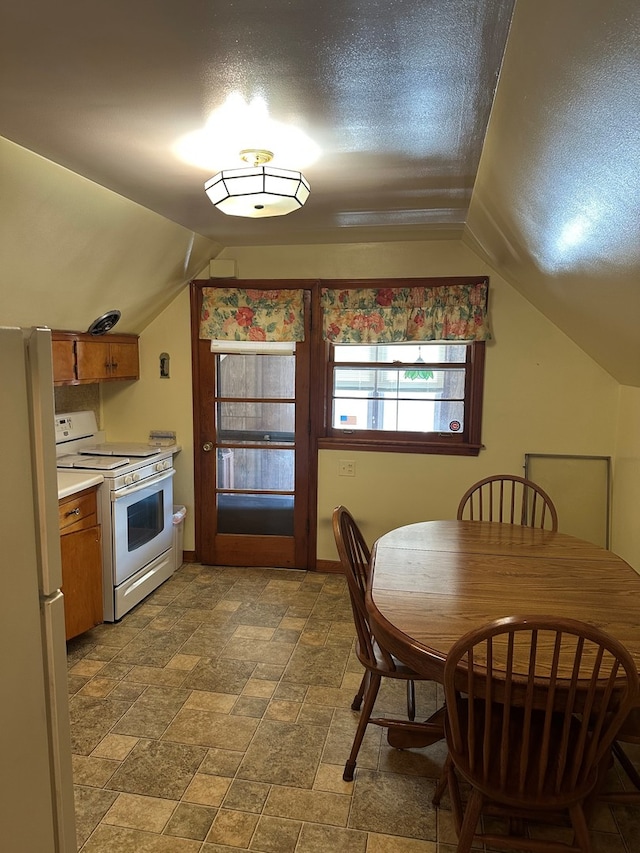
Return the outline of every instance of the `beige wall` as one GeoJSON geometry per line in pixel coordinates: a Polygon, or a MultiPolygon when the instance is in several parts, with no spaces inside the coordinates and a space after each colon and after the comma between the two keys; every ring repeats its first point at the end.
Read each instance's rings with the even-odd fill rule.
{"type": "MultiPolygon", "coordinates": [[[[321,451],[319,460],[318,529],[318,558],[336,559],[330,525],[331,510],[338,503],[346,503],[361,522],[368,540],[399,524],[427,518],[453,517],[460,494],[476,479],[497,471],[521,473],[525,453],[562,453],[614,455],[619,385],[462,243],[427,241],[417,243],[239,248],[226,250],[219,258],[236,259],[239,278],[334,278],[387,276],[490,275],[490,313],[494,337],[487,350],[483,439],[486,447],[477,458],[321,451]],[[337,477],[338,459],[355,459],[356,477],[337,477]]],[[[144,438],[150,428],[176,427],[184,449],[177,462],[180,467],[175,499],[188,507],[185,549],[194,549],[192,479],[191,412],[188,297],[186,291],[142,333],[142,379],[125,389],[105,388],[103,406],[109,438],[144,438]],[[172,380],[157,380],[157,355],[164,349],[172,354],[172,380]],[[121,435],[109,431],[112,423],[117,422],[121,435]],[[163,389],[163,382],[170,382],[171,392],[163,389]]]]}
{"type": "Polygon", "coordinates": [[[640,389],[621,385],[617,440],[613,480],[613,549],[640,572],[640,525],[638,517],[640,502],[640,389]]]}

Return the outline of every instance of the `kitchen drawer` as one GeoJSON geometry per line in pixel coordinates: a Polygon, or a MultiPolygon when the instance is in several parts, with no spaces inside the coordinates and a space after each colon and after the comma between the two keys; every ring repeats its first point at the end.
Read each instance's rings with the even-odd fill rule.
{"type": "Polygon", "coordinates": [[[77,493],[59,501],[59,528],[61,534],[67,534],[93,526],[97,524],[97,513],[96,488],[90,488],[77,493]]]}

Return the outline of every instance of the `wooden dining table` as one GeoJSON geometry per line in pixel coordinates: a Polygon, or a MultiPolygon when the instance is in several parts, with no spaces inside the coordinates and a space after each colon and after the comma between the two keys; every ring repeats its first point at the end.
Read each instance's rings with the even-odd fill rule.
{"type": "MultiPolygon", "coordinates": [[[[371,626],[377,640],[399,659],[432,680],[443,683],[445,658],[453,643],[470,630],[503,616],[550,615],[575,618],[599,627],[626,645],[640,670],[640,575],[615,553],[570,535],[517,525],[478,521],[441,520],[415,523],[392,530],[374,542],[367,605],[371,626]]],[[[396,745],[405,745],[392,733],[396,745]]]]}

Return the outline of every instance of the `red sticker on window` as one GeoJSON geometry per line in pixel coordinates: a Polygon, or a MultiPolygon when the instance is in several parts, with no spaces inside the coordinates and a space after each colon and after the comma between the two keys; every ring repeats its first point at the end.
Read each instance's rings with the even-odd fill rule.
{"type": "Polygon", "coordinates": [[[455,432],[459,431],[461,428],[461,424],[458,420],[454,420],[450,422],[449,427],[450,431],[455,432]]]}

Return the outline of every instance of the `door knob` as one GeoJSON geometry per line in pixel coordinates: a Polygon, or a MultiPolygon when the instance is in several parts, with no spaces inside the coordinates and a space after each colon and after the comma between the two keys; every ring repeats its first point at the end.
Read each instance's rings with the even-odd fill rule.
{"type": "Polygon", "coordinates": [[[203,444],[203,451],[208,452],[210,452],[213,448],[213,443],[208,441],[203,444]]]}

